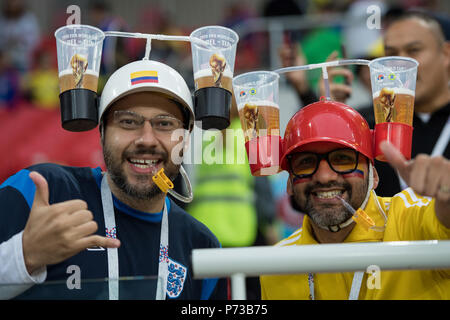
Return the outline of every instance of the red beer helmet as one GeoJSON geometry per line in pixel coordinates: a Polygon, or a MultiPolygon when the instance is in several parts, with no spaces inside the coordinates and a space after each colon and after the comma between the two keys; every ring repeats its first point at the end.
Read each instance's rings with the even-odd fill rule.
{"type": "Polygon", "coordinates": [[[355,150],[366,156],[373,162],[373,143],[371,130],[365,119],[354,109],[342,103],[325,100],[313,103],[303,108],[299,111],[291,118],[286,127],[284,139],[282,143],[282,155],[280,163],[283,170],[288,170],[287,157],[290,153],[298,151],[304,145],[315,142],[333,142],[355,150]]]}

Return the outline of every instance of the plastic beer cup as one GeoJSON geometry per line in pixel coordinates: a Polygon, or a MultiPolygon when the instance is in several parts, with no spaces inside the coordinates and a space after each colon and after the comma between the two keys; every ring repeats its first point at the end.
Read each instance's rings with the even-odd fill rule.
{"type": "Polygon", "coordinates": [[[221,130],[227,128],[230,122],[229,116],[232,98],[232,83],[237,45],[239,38],[237,34],[231,29],[220,26],[206,26],[193,31],[190,36],[193,40],[200,39],[203,43],[196,41],[191,41],[195,89],[194,96],[194,102],[196,119],[202,122],[202,128],[206,130],[211,128],[215,128],[221,130]]]}
{"type": "Polygon", "coordinates": [[[64,26],[56,30],[55,35],[57,46],[58,70],[59,74],[60,94],[62,125],[64,129],[71,131],[85,131],[94,128],[97,124],[97,90],[102,51],[103,42],[105,35],[100,29],[86,25],[78,25],[77,24],[64,26]]]}
{"type": "Polygon", "coordinates": [[[249,163],[252,175],[259,176],[276,174],[281,170],[279,164],[281,142],[279,121],[278,86],[279,74],[269,71],[256,71],[243,74],[238,76],[233,79],[233,87],[245,140],[245,144],[249,163]]]}
{"type": "Polygon", "coordinates": [[[375,120],[376,122],[374,133],[375,141],[375,156],[377,160],[385,161],[384,156],[379,147],[380,142],[386,140],[398,148],[408,160],[411,156],[412,134],[413,129],[412,124],[414,109],[415,88],[416,84],[418,62],[412,58],[391,56],[393,57],[384,57],[372,60],[369,64],[372,90],[375,120]]]}

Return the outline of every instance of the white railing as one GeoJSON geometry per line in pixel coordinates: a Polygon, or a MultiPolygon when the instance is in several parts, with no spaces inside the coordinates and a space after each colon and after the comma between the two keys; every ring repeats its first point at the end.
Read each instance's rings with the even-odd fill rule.
{"type": "Polygon", "coordinates": [[[210,249],[199,249],[193,250],[192,255],[194,278],[225,277],[231,277],[232,293],[232,299],[245,299],[245,277],[271,274],[328,273],[359,271],[366,271],[368,266],[375,265],[383,271],[390,270],[443,269],[450,269],[450,240],[431,240],[427,241],[406,241],[362,243],[328,244],[281,247],[253,247],[210,249]]]}

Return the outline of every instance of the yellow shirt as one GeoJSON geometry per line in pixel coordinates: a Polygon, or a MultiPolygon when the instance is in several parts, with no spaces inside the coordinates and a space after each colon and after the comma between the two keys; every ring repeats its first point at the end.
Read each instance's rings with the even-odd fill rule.
{"type": "Polygon", "coordinates": [[[30,82],[29,84],[32,95],[33,103],[35,103],[37,107],[48,109],[57,108],[59,105],[59,84],[58,75],[57,71],[49,70],[50,71],[41,70],[37,70],[32,72],[30,76],[30,82]]]}
{"type": "MultiPolygon", "coordinates": [[[[436,217],[434,209],[434,199],[418,196],[409,188],[391,198],[378,197],[381,206],[388,217],[386,228],[384,232],[379,232],[372,230],[367,231],[358,223],[343,242],[406,241],[440,239],[450,239],[450,230],[442,225],[436,217]]],[[[364,275],[358,299],[450,299],[450,270],[381,271],[379,288],[368,289],[367,284],[367,274],[364,275]]],[[[261,289],[262,299],[276,299],[280,300],[299,299],[309,299],[310,291],[307,273],[296,275],[273,275],[261,276],[261,289]]],[[[329,274],[318,273],[314,275],[314,291],[315,299],[325,299],[329,300],[348,299],[353,278],[353,272],[329,274]]],[[[283,246],[318,244],[311,234],[311,220],[305,215],[302,228],[276,245],[283,246]]],[[[377,226],[384,226],[384,220],[375,203],[374,194],[371,195],[364,211],[374,220],[377,226]]]]}

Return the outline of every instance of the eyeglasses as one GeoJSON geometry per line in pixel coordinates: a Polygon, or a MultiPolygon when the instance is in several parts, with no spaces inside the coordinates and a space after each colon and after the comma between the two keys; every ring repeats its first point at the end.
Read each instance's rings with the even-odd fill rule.
{"type": "Polygon", "coordinates": [[[320,154],[311,152],[301,152],[288,155],[287,159],[292,173],[299,178],[305,178],[313,176],[316,172],[322,159],[325,159],[333,171],[339,174],[345,174],[353,172],[357,169],[358,165],[359,152],[352,149],[337,149],[324,154],[320,154]]]}
{"type": "Polygon", "coordinates": [[[164,115],[160,115],[150,119],[146,118],[139,114],[132,111],[120,110],[116,110],[113,114],[113,120],[114,124],[125,130],[135,130],[139,129],[143,127],[146,121],[149,121],[152,129],[159,133],[164,134],[169,134],[177,129],[183,128],[183,122],[176,118],[170,116],[164,115]]]}

